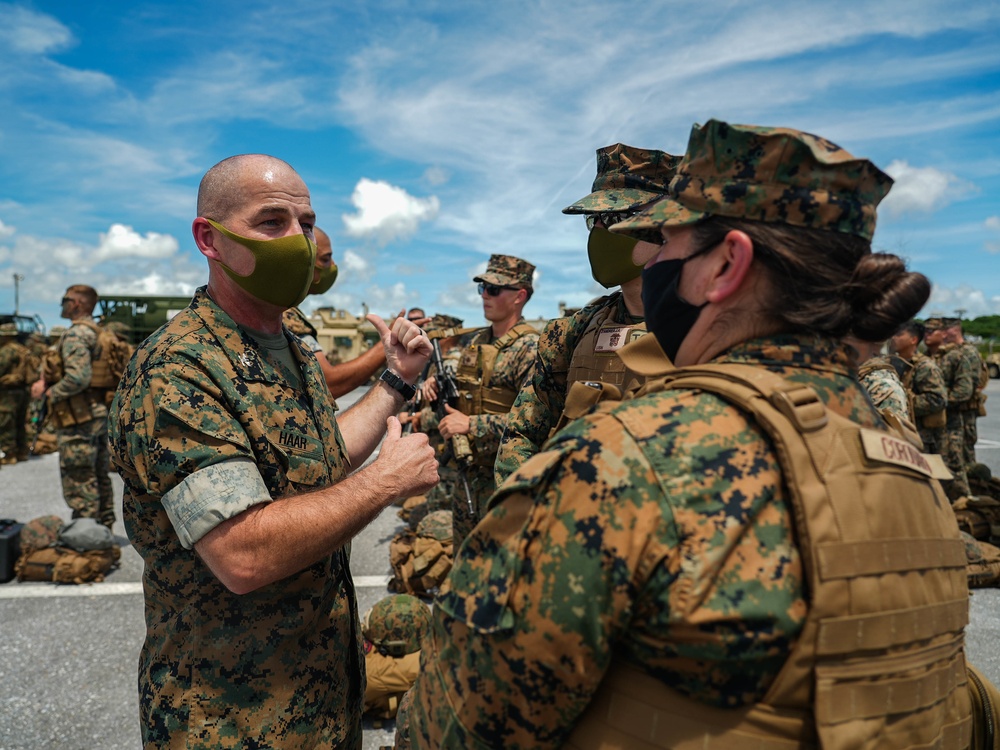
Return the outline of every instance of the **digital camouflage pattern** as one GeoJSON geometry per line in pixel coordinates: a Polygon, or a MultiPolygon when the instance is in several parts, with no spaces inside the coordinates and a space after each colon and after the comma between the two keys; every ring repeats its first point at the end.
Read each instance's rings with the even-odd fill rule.
{"type": "Polygon", "coordinates": [[[978,430],[977,423],[981,401],[984,397],[979,387],[981,375],[985,366],[981,356],[975,346],[967,341],[958,346],[963,358],[962,365],[964,370],[972,370],[975,374],[975,395],[961,408],[963,432],[963,459],[967,467],[977,462],[975,452],[975,445],[978,439],[978,430]]]}
{"type": "Polygon", "coordinates": [[[364,673],[360,627],[347,546],[293,576],[240,596],[231,593],[191,549],[183,548],[160,499],[194,472],[224,461],[247,459],[255,464],[273,500],[330,485],[347,475],[345,446],[333,415],[332,400],[314,356],[293,338],[290,345],[302,378],[276,363],[213,302],[203,286],[190,305],[146,340],[130,363],[111,409],[111,441],[115,462],[124,482],[125,525],[132,543],[142,557],[147,631],[139,663],[139,699],[143,739],[147,746],[310,748],[360,747],[364,673]],[[300,381],[303,391],[288,385],[300,381]]]}
{"type": "Polygon", "coordinates": [[[582,214],[598,212],[620,212],[641,206],[666,194],[681,158],[661,151],[636,148],[619,143],[597,149],[597,172],[590,194],[563,209],[565,214],[582,214]]]}
{"type": "MultiPolygon", "coordinates": [[[[789,499],[771,441],[741,411],[711,393],[678,390],[660,392],[623,402],[605,404],[561,431],[503,485],[489,504],[491,509],[458,552],[447,592],[434,605],[432,636],[425,644],[422,672],[413,690],[409,737],[413,747],[543,748],[560,746],[597,688],[612,659],[622,659],[698,701],[721,707],[745,706],[761,699],[796,642],[807,613],[801,558],[794,539],[789,499]]],[[[883,424],[855,378],[846,349],[827,339],[784,336],[743,342],[714,360],[756,365],[813,388],[829,409],[869,428],[883,424]]]]}
{"type": "Polygon", "coordinates": [[[497,254],[492,254],[489,259],[486,271],[473,279],[474,282],[482,282],[504,286],[514,286],[520,288],[532,289],[535,266],[525,260],[512,256],[497,254]]]}
{"type": "Polygon", "coordinates": [[[31,352],[16,339],[17,331],[15,324],[0,324],[0,450],[3,454],[0,462],[9,464],[28,459],[28,446],[26,428],[27,413],[30,397],[29,392],[31,371],[33,358],[31,352]]]}
{"type": "Polygon", "coordinates": [[[913,412],[914,420],[923,443],[925,453],[941,453],[944,443],[944,427],[929,427],[924,424],[925,418],[945,410],[947,402],[947,389],[940,371],[934,360],[921,352],[916,352],[912,360],[909,364],[911,368],[904,380],[904,385],[912,396],[913,412]]]}
{"type": "Polygon", "coordinates": [[[611,309],[610,320],[624,324],[642,323],[643,318],[630,315],[625,305],[623,293],[619,290],[588,305],[570,316],[549,320],[540,335],[535,360],[528,379],[520,390],[506,421],[495,464],[495,482],[497,487],[521,465],[538,452],[556,425],[565,407],[567,393],[570,386],[568,375],[572,359],[582,336],[595,316],[611,309]]]}
{"type": "Polygon", "coordinates": [[[108,448],[108,413],[103,391],[98,394],[90,390],[94,359],[98,336],[94,329],[81,322],[75,322],[62,334],[57,345],[62,364],[63,376],[47,391],[51,411],[53,403],[71,399],[84,399],[88,405],[91,419],[78,424],[55,428],[59,456],[61,480],[64,500],[71,509],[74,518],[83,517],[93,518],[110,527],[114,521],[114,502],[112,485],[109,477],[110,459],[108,448]]]}
{"type": "Polygon", "coordinates": [[[451,510],[437,510],[428,513],[417,523],[415,531],[405,529],[394,537],[390,543],[390,565],[393,571],[393,577],[389,584],[389,590],[429,598],[435,596],[446,579],[452,567],[455,547],[453,543],[453,522],[451,510]]]}
{"type": "Polygon", "coordinates": [[[669,194],[638,215],[610,229],[627,234],[660,227],[692,224],[708,214],[845,233],[871,240],[875,229],[877,204],[888,193],[893,180],[867,159],[857,158],[835,144],[816,135],[792,129],[730,124],[712,119],[702,126],[694,125],[685,154],[669,187],[669,194]]]}
{"type": "Polygon", "coordinates": [[[24,554],[53,545],[58,541],[60,531],[65,523],[59,516],[50,514],[38,517],[24,524],[20,533],[20,552],[24,554]]]}
{"type": "MultiPolygon", "coordinates": [[[[456,549],[485,511],[487,502],[496,488],[494,473],[494,466],[508,414],[476,414],[470,416],[470,429],[467,436],[474,454],[474,463],[466,471],[476,515],[470,515],[464,492],[459,486],[453,493],[454,542],[456,549]]],[[[508,389],[516,394],[529,376],[535,359],[539,337],[536,332],[527,332],[498,352],[491,380],[491,387],[508,389]]],[[[491,343],[493,339],[491,327],[487,327],[469,335],[459,359],[472,347],[491,343]]],[[[522,317],[514,326],[526,324],[522,317]]]]}
{"type": "Polygon", "coordinates": [[[948,497],[953,500],[971,494],[966,474],[966,461],[964,448],[965,434],[965,424],[963,412],[975,394],[975,388],[979,374],[971,359],[964,355],[960,347],[950,344],[946,344],[939,347],[933,356],[940,371],[947,390],[947,423],[945,429],[944,444],[941,454],[947,466],[954,476],[953,480],[944,484],[948,497]]]}
{"type": "Polygon", "coordinates": [[[407,594],[395,594],[384,598],[375,604],[366,615],[363,621],[363,636],[377,647],[382,647],[389,643],[400,644],[401,652],[397,656],[413,653],[420,649],[422,639],[428,632],[431,620],[429,607],[419,599],[407,594]]]}
{"type": "Polygon", "coordinates": [[[878,410],[886,410],[907,421],[912,422],[906,391],[895,369],[886,357],[880,356],[868,360],[859,367],[859,378],[878,410]]]}

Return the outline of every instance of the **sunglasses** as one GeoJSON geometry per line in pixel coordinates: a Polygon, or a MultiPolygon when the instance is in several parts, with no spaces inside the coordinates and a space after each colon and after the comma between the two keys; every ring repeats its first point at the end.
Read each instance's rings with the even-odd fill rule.
{"type": "Polygon", "coordinates": [[[640,213],[643,209],[637,209],[615,212],[598,212],[586,215],[586,223],[588,230],[592,230],[598,221],[602,224],[604,228],[608,228],[613,225],[626,220],[640,213]]]}
{"type": "Polygon", "coordinates": [[[517,287],[507,286],[503,286],[482,282],[480,282],[477,287],[478,293],[481,297],[485,290],[487,296],[494,297],[498,297],[503,290],[517,290],[517,287]]]}

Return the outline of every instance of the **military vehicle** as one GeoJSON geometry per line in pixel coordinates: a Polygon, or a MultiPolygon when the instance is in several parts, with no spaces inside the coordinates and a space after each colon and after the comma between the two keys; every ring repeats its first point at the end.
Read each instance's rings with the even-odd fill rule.
{"type": "Polygon", "coordinates": [[[315,310],[308,319],[317,330],[317,341],[329,360],[334,364],[354,359],[373,345],[379,342],[379,336],[373,325],[365,319],[364,315],[358,317],[347,311],[328,307],[322,307],[315,310]]]}
{"type": "Polygon", "coordinates": [[[45,334],[45,327],[39,315],[32,316],[17,314],[0,314],[0,324],[13,323],[17,326],[19,334],[18,338],[23,341],[29,334],[34,333],[45,334]]]}
{"type": "Polygon", "coordinates": [[[191,296],[118,295],[102,295],[98,301],[100,323],[117,322],[125,323],[129,330],[129,343],[137,345],[168,320],[189,305],[191,296]]]}
{"type": "Polygon", "coordinates": [[[1000,353],[992,353],[985,356],[989,377],[995,379],[1000,377],[1000,353]]]}

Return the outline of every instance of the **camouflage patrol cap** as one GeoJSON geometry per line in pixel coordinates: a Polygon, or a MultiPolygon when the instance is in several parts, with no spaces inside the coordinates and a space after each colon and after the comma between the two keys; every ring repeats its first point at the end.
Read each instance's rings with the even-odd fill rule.
{"type": "Polygon", "coordinates": [[[950,328],[961,323],[960,319],[940,316],[936,316],[927,319],[924,323],[925,329],[929,331],[936,330],[941,330],[950,328]]]}
{"type": "Polygon", "coordinates": [[[522,259],[513,256],[493,254],[490,258],[485,272],[475,277],[472,281],[521,288],[532,289],[532,280],[535,266],[522,259]]]}
{"type": "Polygon", "coordinates": [[[665,195],[682,158],[662,151],[636,148],[618,143],[597,150],[597,174],[590,194],[563,209],[563,213],[570,214],[623,211],[646,204],[665,195]]]}
{"type": "Polygon", "coordinates": [[[0,337],[13,337],[17,336],[19,332],[15,323],[8,322],[0,324],[0,337]]]}
{"type": "Polygon", "coordinates": [[[463,320],[454,316],[442,314],[435,314],[431,319],[430,323],[425,326],[425,331],[430,332],[441,330],[446,330],[450,328],[458,328],[462,326],[463,320]]]}
{"type": "Polygon", "coordinates": [[[892,179],[867,159],[858,158],[821,137],[793,129],[730,124],[712,119],[706,125],[693,127],[687,150],[670,185],[669,194],[639,214],[611,228],[613,232],[626,233],[658,227],[687,225],[712,215],[845,233],[871,240],[876,224],[876,207],[892,186],[892,179]]]}
{"type": "Polygon", "coordinates": [[[444,542],[452,539],[452,512],[449,510],[438,510],[427,514],[419,523],[416,530],[416,535],[444,542]]]}
{"type": "Polygon", "coordinates": [[[379,601],[366,613],[362,625],[363,636],[385,655],[399,657],[419,651],[422,637],[428,632],[431,622],[431,615],[429,607],[416,597],[406,594],[398,594],[389,596],[379,601]]]}

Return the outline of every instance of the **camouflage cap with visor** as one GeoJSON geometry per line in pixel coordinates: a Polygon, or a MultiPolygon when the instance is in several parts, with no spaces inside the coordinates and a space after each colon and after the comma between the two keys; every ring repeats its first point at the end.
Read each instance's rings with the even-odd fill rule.
{"type": "Polygon", "coordinates": [[[513,256],[493,254],[490,258],[485,272],[474,277],[473,281],[502,286],[532,289],[532,282],[535,266],[524,260],[513,256]]]}
{"type": "Polygon", "coordinates": [[[582,214],[600,212],[619,212],[642,206],[665,195],[681,158],[662,151],[636,148],[619,143],[597,150],[597,175],[593,183],[591,193],[562,210],[567,214],[582,214]]]}
{"type": "Polygon", "coordinates": [[[924,323],[925,330],[942,330],[961,325],[961,319],[952,317],[935,316],[927,319],[924,323]]]}
{"type": "Polygon", "coordinates": [[[694,125],[685,154],[670,185],[668,195],[639,214],[612,227],[612,231],[627,234],[656,227],[688,225],[712,215],[845,233],[871,240],[876,224],[876,207],[892,186],[892,179],[867,159],[858,158],[823,138],[799,130],[731,124],[712,119],[703,126],[694,125]]]}

